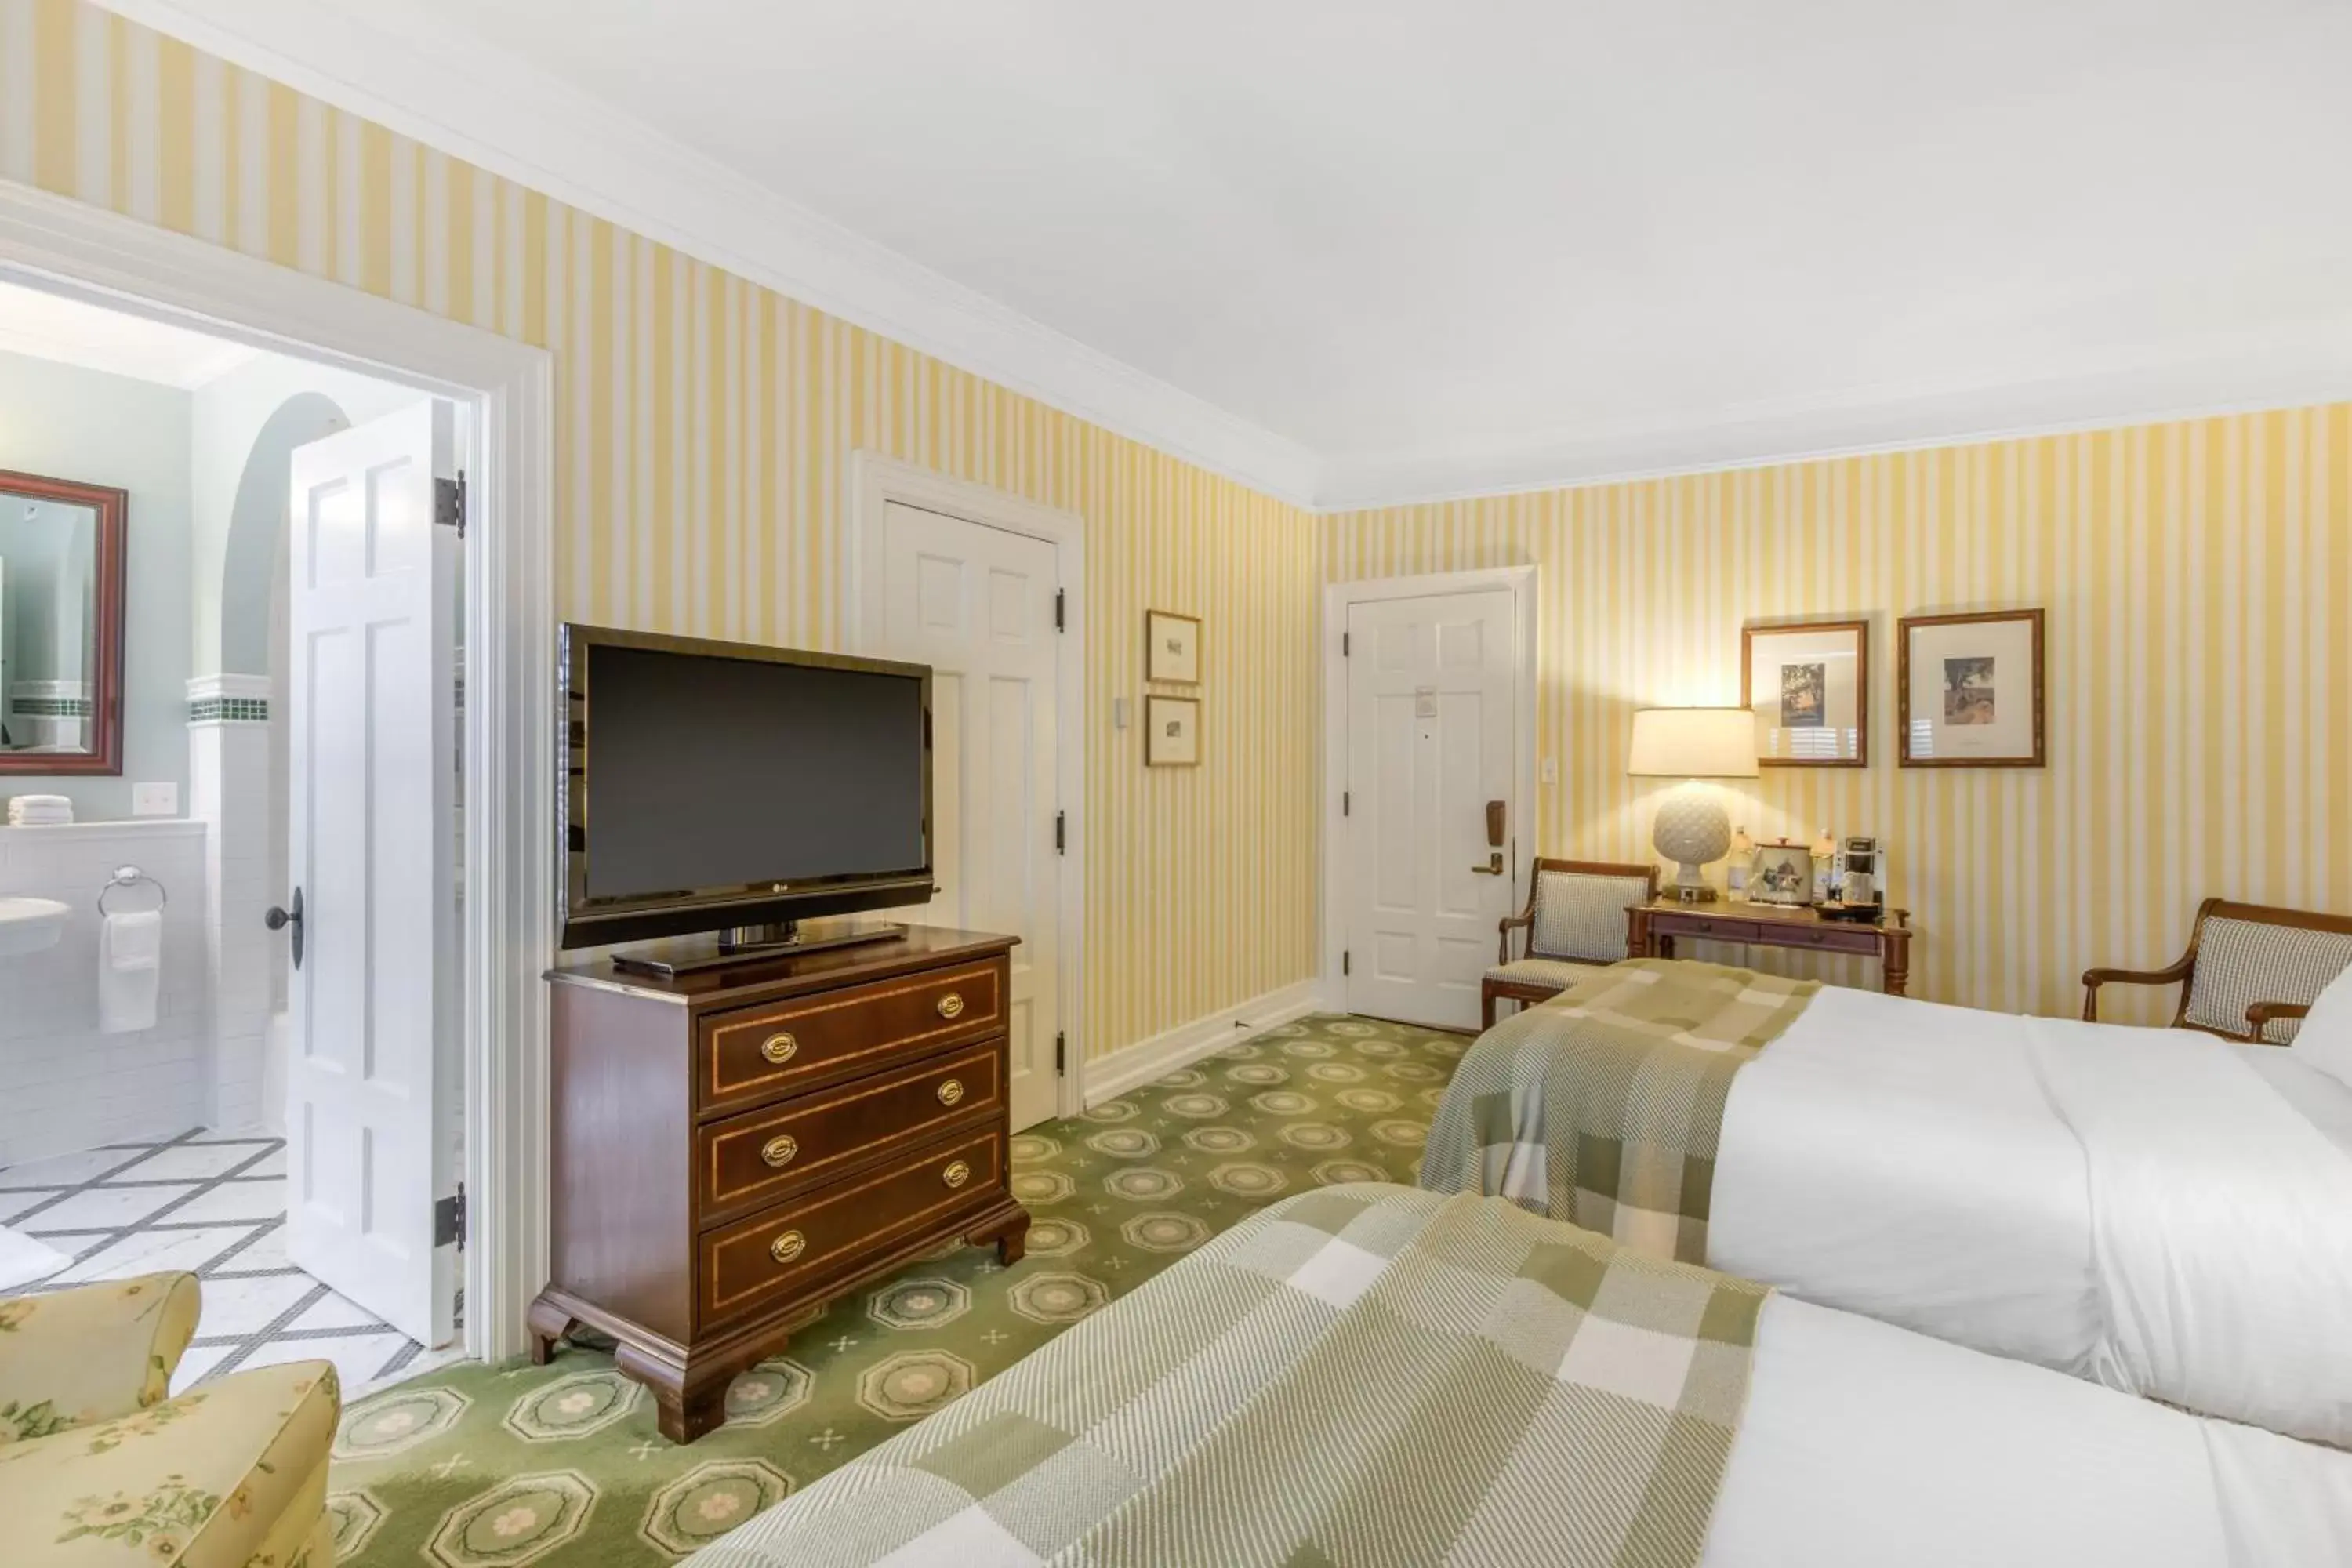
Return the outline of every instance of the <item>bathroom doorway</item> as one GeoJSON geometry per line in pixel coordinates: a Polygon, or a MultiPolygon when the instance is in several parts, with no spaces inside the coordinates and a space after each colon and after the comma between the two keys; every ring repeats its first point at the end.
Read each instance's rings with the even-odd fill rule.
{"type": "MultiPolygon", "coordinates": [[[[0,1296],[175,1268],[200,1276],[205,1312],[175,1386],[274,1361],[331,1359],[355,1389],[458,1354],[457,1177],[464,1159],[462,867],[457,529],[436,539],[432,487],[472,463],[472,406],[419,389],[13,284],[0,284],[0,468],[81,479],[122,495],[117,621],[87,639],[117,650],[120,775],[17,767],[0,775],[0,796],[26,802],[0,830],[0,896],[61,910],[44,942],[17,954],[0,945],[0,1296]],[[394,661],[382,623],[324,627],[367,645],[362,673],[317,704],[325,676],[297,627],[347,557],[368,568],[417,537],[440,574],[410,633],[441,639],[428,656],[394,661]],[[415,780],[392,780],[381,797],[316,770],[338,735],[367,751],[402,721],[409,767],[439,789],[436,816],[370,816],[368,799],[406,795],[415,780]],[[402,421],[428,432],[422,514],[404,512],[383,452],[349,476],[320,472],[341,439],[402,421]],[[352,973],[403,977],[402,996],[422,992],[426,1061],[395,1086],[397,1010],[348,994],[352,973]],[[377,1090],[422,1089],[422,1134],[331,1101],[320,1080],[340,1074],[377,1090]],[[305,1008],[302,985],[321,973],[346,977],[338,1006],[305,1008]],[[344,809],[304,845],[305,800],[344,809]],[[265,924],[310,882],[308,921],[265,924]],[[331,938],[320,942],[320,879],[336,882],[331,938]],[[356,835],[379,853],[373,863],[336,858],[356,835]],[[310,744],[294,733],[310,698],[310,744]]],[[[11,614],[7,564],[0,557],[0,649],[15,627],[48,626],[57,573],[19,573],[24,615],[11,614]]],[[[70,742],[77,693],[26,692],[25,735],[70,742]]]]}

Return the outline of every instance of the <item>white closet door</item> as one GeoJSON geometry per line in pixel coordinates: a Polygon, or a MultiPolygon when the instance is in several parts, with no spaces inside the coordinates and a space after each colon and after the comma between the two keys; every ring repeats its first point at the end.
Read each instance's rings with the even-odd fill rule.
{"type": "Polygon", "coordinates": [[[1512,810],[1517,670],[1513,647],[1514,598],[1507,588],[1354,604],[1349,609],[1347,886],[1347,1007],[1368,1016],[1448,1027],[1477,1027],[1481,977],[1496,953],[1498,921],[1509,910],[1514,878],[1507,846],[1497,875],[1486,829],[1486,803],[1501,799],[1512,810]]]}
{"type": "Polygon", "coordinates": [[[301,896],[301,963],[289,981],[288,1258],[406,1335],[435,1347],[454,1337],[457,1249],[436,1244],[435,1201],[456,1192],[450,1096],[438,1091],[456,1067],[454,626],[460,544],[454,530],[435,525],[436,478],[452,472],[452,409],[429,400],[297,449],[292,463],[289,878],[301,896]]]}
{"type": "Polygon", "coordinates": [[[934,858],[938,894],[928,906],[901,915],[934,925],[1020,936],[1012,956],[1010,1112],[1015,1131],[1052,1117],[1056,1108],[1055,1037],[1059,1029],[1059,892],[1055,837],[1056,762],[1056,550],[1051,542],[893,502],[885,508],[883,655],[933,666],[934,858]]]}

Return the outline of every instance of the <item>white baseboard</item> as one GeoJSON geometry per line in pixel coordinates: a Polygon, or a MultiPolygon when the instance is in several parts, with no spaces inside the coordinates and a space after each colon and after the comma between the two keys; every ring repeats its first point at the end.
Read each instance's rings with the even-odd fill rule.
{"type": "Polygon", "coordinates": [[[1322,1001],[1319,981],[1312,976],[1131,1044],[1087,1064],[1084,1099],[1088,1108],[1182,1068],[1254,1033],[1283,1024],[1318,1009],[1322,1001]]]}

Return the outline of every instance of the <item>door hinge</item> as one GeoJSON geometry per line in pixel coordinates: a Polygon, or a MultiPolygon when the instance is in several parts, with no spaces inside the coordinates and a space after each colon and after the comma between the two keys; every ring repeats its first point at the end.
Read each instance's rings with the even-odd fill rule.
{"type": "Polygon", "coordinates": [[[1055,1047],[1055,1069],[1057,1077],[1066,1076],[1066,1033],[1057,1031],[1055,1047]]]}
{"type": "Polygon", "coordinates": [[[1066,591],[1057,588],[1055,595],[1054,616],[1055,628],[1058,633],[1066,630],[1066,591]]]}
{"type": "Polygon", "coordinates": [[[1351,815],[1351,792],[1343,791],[1343,817],[1351,815]]]}
{"type": "Polygon", "coordinates": [[[1066,812],[1057,810],[1055,824],[1055,847],[1057,854],[1066,854],[1066,812]]]}
{"type": "Polygon", "coordinates": [[[1342,650],[1343,658],[1350,657],[1351,649],[1351,634],[1343,631],[1342,643],[1342,650]]]}
{"type": "Polygon", "coordinates": [[[454,479],[436,479],[435,484],[435,521],[436,525],[454,528],[461,541],[466,535],[467,478],[462,470],[454,479]]]}
{"type": "Polygon", "coordinates": [[[437,1247],[456,1244],[461,1250],[467,1246],[467,1212],[465,1187],[461,1182],[455,1195],[438,1200],[435,1206],[435,1223],[434,1246],[437,1247]]]}
{"type": "Polygon", "coordinates": [[[1343,976],[1351,973],[1351,952],[1343,950],[1342,962],[1342,967],[1343,976]]]}

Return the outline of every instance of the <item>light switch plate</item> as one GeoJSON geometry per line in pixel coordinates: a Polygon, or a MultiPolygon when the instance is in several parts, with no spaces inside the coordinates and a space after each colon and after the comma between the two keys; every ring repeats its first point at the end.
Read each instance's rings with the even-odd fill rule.
{"type": "Polygon", "coordinates": [[[131,792],[131,812],[134,816],[176,816],[179,810],[178,784],[173,782],[134,784],[131,792]]]}
{"type": "Polygon", "coordinates": [[[1129,727],[1130,708],[1129,700],[1124,697],[1114,697],[1112,706],[1112,717],[1114,729],[1123,730],[1129,727]]]}
{"type": "Polygon", "coordinates": [[[1540,769],[1540,783],[1546,785],[1557,784],[1558,780],[1558,766],[1556,759],[1550,756],[1545,756],[1542,760],[1540,769]]]}

